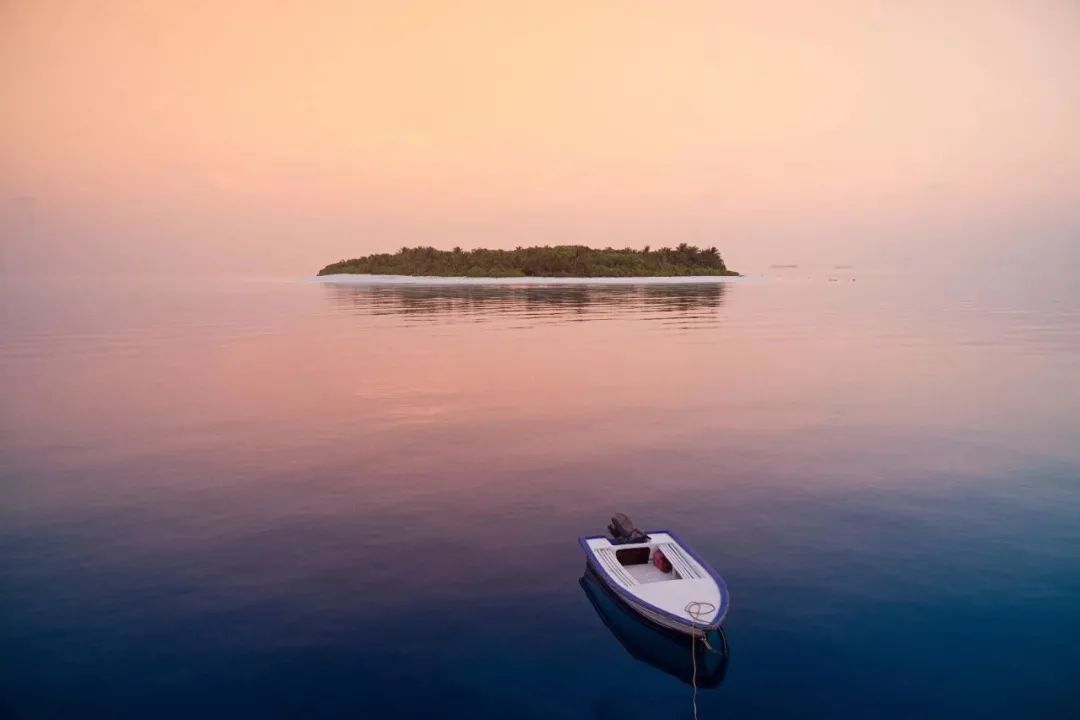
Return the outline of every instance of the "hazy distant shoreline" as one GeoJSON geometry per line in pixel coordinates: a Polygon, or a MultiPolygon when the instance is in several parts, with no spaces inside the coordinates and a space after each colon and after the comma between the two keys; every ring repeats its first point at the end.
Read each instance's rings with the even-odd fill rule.
{"type": "Polygon", "coordinates": [[[614,277],[459,277],[433,276],[354,274],[317,275],[313,280],[320,283],[369,286],[382,285],[596,285],[623,285],[646,284],[652,285],[697,284],[716,284],[742,281],[748,279],[743,276],[698,276],[614,277]]]}

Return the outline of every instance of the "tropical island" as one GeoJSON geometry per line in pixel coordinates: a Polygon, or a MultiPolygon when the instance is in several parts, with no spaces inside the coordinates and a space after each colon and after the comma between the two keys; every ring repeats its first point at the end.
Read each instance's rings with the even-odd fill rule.
{"type": "Polygon", "coordinates": [[[576,245],[520,247],[513,250],[485,249],[464,250],[458,247],[447,251],[429,247],[402,248],[396,253],[374,254],[329,264],[320,270],[317,275],[359,274],[443,277],[585,277],[589,278],[616,277],[735,276],[740,273],[728,270],[716,246],[702,249],[683,243],[674,248],[644,249],[596,249],[576,245]]]}

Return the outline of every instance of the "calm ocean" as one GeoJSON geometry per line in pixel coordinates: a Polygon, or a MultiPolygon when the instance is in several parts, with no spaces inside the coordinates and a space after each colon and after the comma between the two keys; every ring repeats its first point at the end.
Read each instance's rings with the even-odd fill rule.
{"type": "Polygon", "coordinates": [[[677,529],[726,577],[733,601],[726,628],[731,657],[721,678],[698,695],[700,717],[1080,718],[1080,291],[1071,282],[1024,279],[809,275],[792,268],[775,277],[703,285],[358,287],[285,280],[7,280],[0,287],[0,718],[507,718],[652,720],[691,717],[691,688],[675,675],[627,650],[594,605],[576,536],[602,532],[611,513],[625,511],[642,527],[677,529]]]}

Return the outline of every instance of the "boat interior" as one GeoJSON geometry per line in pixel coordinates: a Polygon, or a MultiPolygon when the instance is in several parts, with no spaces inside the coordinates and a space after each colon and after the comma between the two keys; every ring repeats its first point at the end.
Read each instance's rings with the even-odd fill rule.
{"type": "Polygon", "coordinates": [[[661,549],[650,546],[640,546],[615,550],[616,558],[625,571],[639,584],[645,584],[683,579],[678,571],[666,557],[661,549]],[[659,552],[660,558],[656,558],[659,552]]]}

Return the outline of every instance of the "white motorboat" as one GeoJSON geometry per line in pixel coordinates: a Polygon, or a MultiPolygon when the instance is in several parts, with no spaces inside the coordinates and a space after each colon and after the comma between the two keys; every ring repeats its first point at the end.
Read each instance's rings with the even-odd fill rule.
{"type": "Polygon", "coordinates": [[[609,527],[610,535],[581,537],[579,541],[593,570],[629,607],[646,619],[663,627],[694,636],[704,636],[710,630],[720,627],[728,612],[729,598],[725,580],[672,530],[644,532],[637,530],[625,515],[617,514],[609,527]]]}

